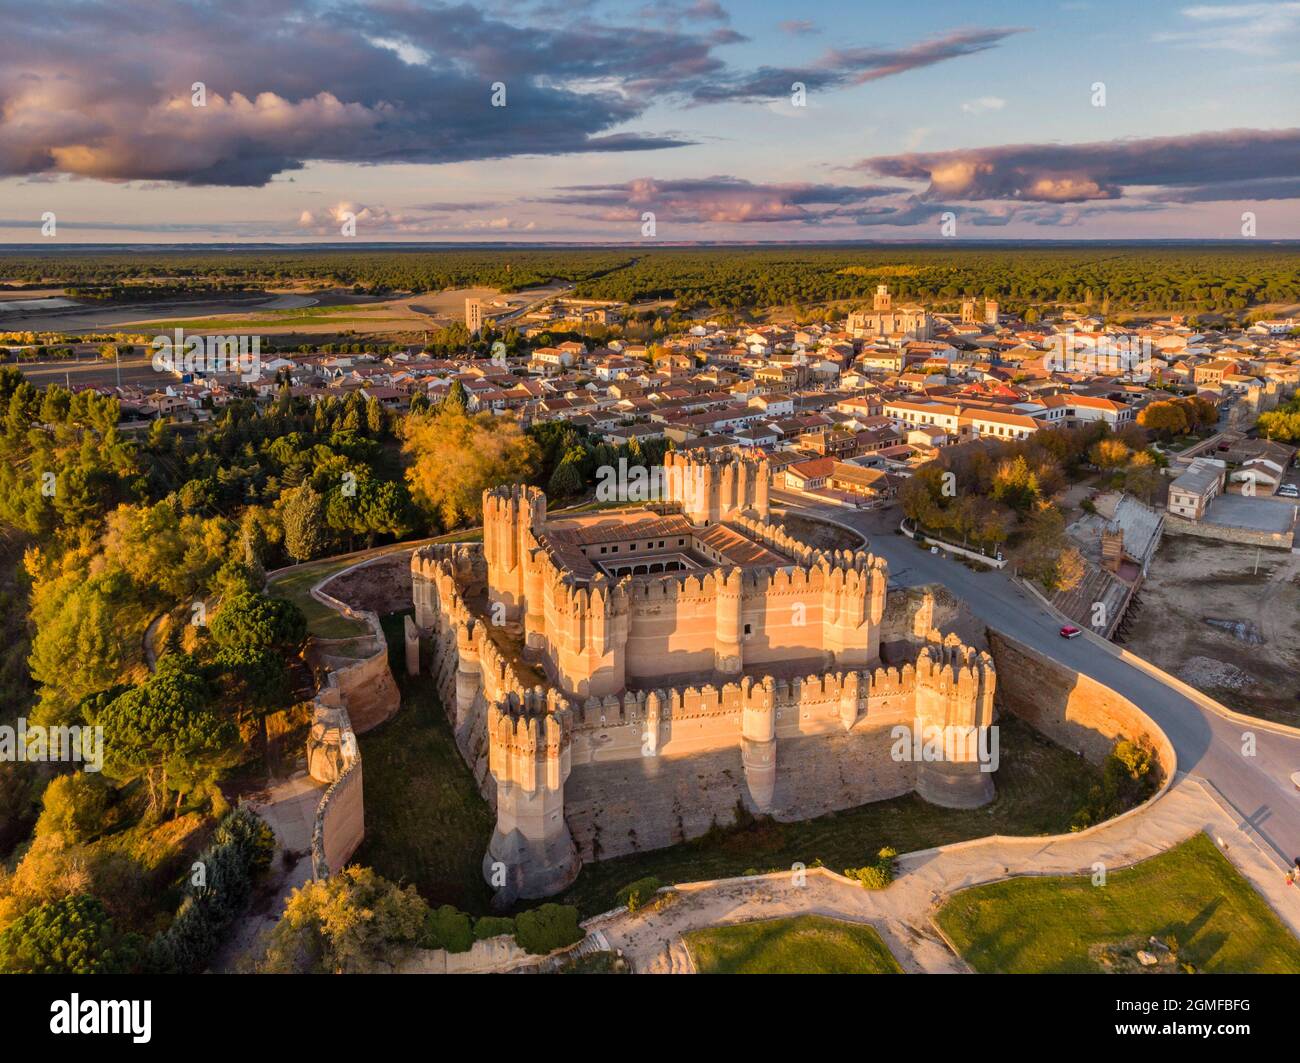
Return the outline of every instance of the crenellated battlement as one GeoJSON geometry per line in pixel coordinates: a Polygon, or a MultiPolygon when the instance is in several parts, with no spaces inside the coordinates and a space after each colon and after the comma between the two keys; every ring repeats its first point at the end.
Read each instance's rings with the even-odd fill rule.
{"type": "Polygon", "coordinates": [[[771,467],[762,456],[694,456],[670,451],[664,456],[668,501],[681,505],[683,511],[693,523],[712,524],[749,511],[766,521],[770,510],[771,467]]]}
{"type": "MultiPolygon", "coordinates": [[[[826,806],[805,797],[810,749],[847,750],[878,765],[860,779],[828,764],[824,775],[860,801],[915,789],[937,802],[978,803],[991,797],[991,776],[970,774],[971,765],[896,764],[886,759],[889,733],[899,725],[988,728],[996,679],[989,655],[934,633],[912,662],[886,667],[879,657],[889,566],[869,551],[816,549],[766,519],[767,462],[757,459],[697,460],[669,454],[668,465],[701,478],[706,500],[681,498],[690,526],[679,516],[635,510],[548,522],[545,495],[531,487],[510,484],[484,493],[484,544],[429,545],[411,554],[416,660],[427,660],[462,753],[497,812],[497,824],[484,861],[484,875],[507,897],[543,897],[565,888],[581,866],[566,814],[566,784],[580,771],[583,816],[599,816],[603,803],[588,787],[614,769],[652,789],[662,765],[724,762],[745,806],[756,812],[826,806]],[[649,561],[678,556],[683,570],[647,572],[649,561]],[[779,749],[798,750],[788,767],[779,749]],[[620,540],[619,520],[630,529],[620,540]]],[[[704,806],[682,820],[699,833],[719,814],[704,806]]],[[[580,829],[583,853],[597,859],[589,818],[580,829]]],[[[667,799],[650,789],[642,793],[651,804],[667,799]]],[[[615,852],[636,841],[608,839],[615,852]]]]}
{"type": "Polygon", "coordinates": [[[489,738],[489,768],[497,782],[521,787],[528,794],[542,788],[559,792],[569,772],[569,754],[572,731],[572,715],[564,699],[553,689],[536,688],[522,693],[510,692],[490,706],[487,713],[487,730],[489,738]]]}

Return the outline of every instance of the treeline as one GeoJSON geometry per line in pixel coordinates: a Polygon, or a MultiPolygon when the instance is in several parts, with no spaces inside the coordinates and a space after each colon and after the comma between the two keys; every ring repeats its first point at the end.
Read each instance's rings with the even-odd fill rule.
{"type": "Polygon", "coordinates": [[[252,290],[242,281],[216,282],[195,282],[163,284],[140,283],[136,284],[116,284],[100,286],[85,286],[73,285],[65,287],[64,294],[69,297],[84,301],[109,302],[140,302],[189,294],[218,293],[223,295],[238,294],[251,294],[252,290]]]}
{"type": "Polygon", "coordinates": [[[1300,253],[1287,250],[1206,246],[1198,248],[1111,247],[1099,248],[998,248],[944,247],[872,249],[855,248],[667,249],[646,251],[631,266],[578,283],[576,293],[579,297],[620,300],[673,299],[684,309],[800,305],[869,298],[879,283],[888,283],[897,300],[949,305],[955,310],[963,297],[993,298],[1010,311],[1047,302],[1120,310],[1232,311],[1265,302],[1286,302],[1300,298],[1300,253]]]}
{"type": "Polygon", "coordinates": [[[325,286],[347,286],[369,292],[409,291],[418,292],[481,286],[511,291],[544,283],[554,278],[579,282],[631,263],[635,257],[625,252],[604,250],[465,250],[427,251],[395,249],[363,252],[252,250],[217,254],[152,249],[147,256],[110,252],[91,254],[38,253],[0,254],[0,277],[28,283],[54,284],[89,289],[147,284],[177,288],[182,291],[227,290],[248,285],[284,286],[298,281],[325,286]]]}

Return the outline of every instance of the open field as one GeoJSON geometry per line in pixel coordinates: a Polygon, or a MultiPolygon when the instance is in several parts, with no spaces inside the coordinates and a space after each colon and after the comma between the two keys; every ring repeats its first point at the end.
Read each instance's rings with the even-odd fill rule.
{"type": "Polygon", "coordinates": [[[700,974],[896,974],[903,972],[874,928],[816,915],[751,922],[695,931],[685,935],[685,940],[700,974]]]}
{"type": "MultiPolygon", "coordinates": [[[[1094,886],[1090,876],[1019,878],[974,887],[955,894],[938,913],[937,922],[969,964],[982,973],[1088,973],[1132,969],[1128,956],[1140,947],[1160,956],[1165,951],[1150,944],[1149,937],[1177,939],[1178,960],[1206,973],[1300,973],[1300,943],[1208,838],[1199,832],[1182,845],[1127,869],[1108,872],[1104,886],[1094,886]]],[[[1164,963],[1150,969],[1177,972],[1178,964],[1164,963]]]]}
{"type": "Polygon", "coordinates": [[[1067,832],[1074,813],[1086,801],[1090,787],[1100,782],[1100,771],[1009,715],[999,720],[1002,764],[995,778],[997,797],[988,807],[972,810],[952,810],[930,805],[914,794],[868,804],[802,822],[784,823],[758,818],[733,827],[717,828],[704,836],[678,845],[585,865],[575,883],[559,900],[577,905],[585,918],[613,908],[618,889],[642,877],[653,876],[666,884],[734,876],[789,867],[797,861],[811,867],[818,861],[836,871],[861,864],[887,844],[902,853],[994,834],[1031,836],[1067,832]]]}
{"type": "Polygon", "coordinates": [[[1130,622],[1124,646],[1236,710],[1293,725],[1300,724],[1300,556],[1288,552],[1166,534],[1154,558],[1147,580],[1140,590],[1141,609],[1130,622]]]}

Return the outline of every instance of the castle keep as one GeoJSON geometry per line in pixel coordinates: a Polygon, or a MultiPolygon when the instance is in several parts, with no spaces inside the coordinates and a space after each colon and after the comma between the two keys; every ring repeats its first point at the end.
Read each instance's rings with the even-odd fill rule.
{"type": "Polygon", "coordinates": [[[934,632],[912,660],[888,668],[881,660],[881,630],[888,576],[886,562],[865,552],[817,550],[768,520],[770,472],[764,460],[695,461],[668,455],[662,504],[563,517],[548,516],[545,497],[533,487],[509,486],[484,492],[484,544],[425,547],[411,557],[415,614],[408,647],[410,664],[426,661],[454,726],[458,744],[498,817],[483,872],[508,897],[543,897],[565,888],[585,861],[673,844],[734,820],[738,806],[791,821],[915,790],[928,800],[952,807],[972,807],[992,799],[992,776],[975,761],[973,747],[954,760],[899,756],[891,735],[897,727],[955,728],[975,735],[992,724],[995,675],[990,657],[934,632]]]}

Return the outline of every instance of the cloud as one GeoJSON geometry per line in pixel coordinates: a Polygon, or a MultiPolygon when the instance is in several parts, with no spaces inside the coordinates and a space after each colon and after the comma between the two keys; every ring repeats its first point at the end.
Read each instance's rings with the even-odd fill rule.
{"type": "Polygon", "coordinates": [[[761,184],[733,176],[719,175],[701,179],[663,179],[646,177],[624,183],[571,186],[539,200],[564,209],[587,222],[639,223],[647,210],[655,214],[657,222],[684,225],[728,225],[771,224],[822,229],[876,227],[932,229],[937,238],[945,212],[952,212],[961,227],[1004,227],[1013,223],[1050,227],[1070,227],[1101,213],[1150,213],[1170,209],[1167,205],[1154,203],[1109,203],[1090,205],[1019,202],[973,204],[956,201],[928,199],[897,185],[761,184]]]}
{"type": "Polygon", "coordinates": [[[1296,42],[1294,38],[1300,33],[1300,2],[1260,2],[1234,5],[1197,5],[1182,9],[1181,13],[1195,28],[1159,32],[1152,37],[1155,42],[1264,56],[1291,52],[1296,42]]]}
{"type": "Polygon", "coordinates": [[[992,95],[979,97],[965,101],[961,105],[961,111],[970,114],[978,114],[1001,109],[1006,106],[1006,100],[992,95]]]}
{"type": "Polygon", "coordinates": [[[790,36],[797,36],[817,34],[821,31],[811,19],[793,19],[782,21],[777,27],[784,33],[790,36]]]}
{"type": "Polygon", "coordinates": [[[297,220],[297,229],[311,235],[340,237],[346,222],[355,222],[355,234],[358,238],[433,235],[470,232],[534,231],[536,222],[513,219],[507,215],[468,218],[453,224],[445,218],[426,215],[454,213],[479,209],[496,209],[490,204],[430,204],[404,211],[391,211],[381,206],[341,202],[319,211],[303,210],[297,220]]]}
{"type": "Polygon", "coordinates": [[[657,218],[686,223],[740,224],[786,222],[816,224],[852,213],[847,208],[874,198],[900,192],[898,187],[874,186],[849,186],[805,183],[787,184],[761,184],[731,176],[720,175],[699,179],[670,179],[642,178],[625,183],[571,186],[541,201],[562,206],[594,208],[600,221],[639,221],[644,210],[654,212],[657,218]]]}
{"type": "Polygon", "coordinates": [[[719,0],[678,0],[618,23],[581,4],[567,10],[552,4],[487,9],[465,2],[390,0],[226,0],[221,5],[189,0],[49,0],[40,19],[10,19],[0,40],[0,177],[60,173],[111,181],[159,181],[198,185],[257,186],[316,161],[361,164],[431,164],[499,158],[659,150],[694,143],[689,136],[629,129],[657,103],[699,104],[787,95],[794,80],[822,89],[844,88],[993,48],[1016,29],[965,29],[900,48],[834,48],[805,71],[734,69],[715,53],[720,47],[743,40],[719,0]],[[505,84],[505,106],[492,106],[493,85],[505,84]],[[204,106],[194,106],[194,83],[202,83],[204,106]]]}
{"type": "Polygon", "coordinates": [[[238,0],[217,5],[129,0],[52,0],[41,19],[10,19],[0,40],[0,177],[59,172],[113,181],[162,180],[198,185],[258,185],[316,159],[360,164],[435,163],[515,156],[651,150],[684,145],[688,139],[628,131],[658,90],[722,73],[726,65],[712,54],[713,44],[697,34],[652,28],[630,29],[590,19],[539,25],[491,17],[469,5],[367,3],[325,6],[324,0],[238,0]],[[492,85],[506,83],[506,107],[491,107],[492,85]],[[193,83],[203,82],[206,106],[192,105],[193,83]]]}
{"type": "Polygon", "coordinates": [[[789,94],[794,81],[802,82],[810,89],[837,89],[881,79],[991,49],[1009,37],[1024,30],[1012,28],[958,30],[897,49],[860,47],[832,49],[804,68],[784,67],[762,67],[758,71],[712,79],[694,89],[692,96],[696,103],[766,99],[789,94]]]}
{"type": "Polygon", "coordinates": [[[1192,135],[1076,144],[1024,144],[867,158],[855,167],[880,177],[929,182],[921,197],[930,200],[1013,200],[1050,203],[1068,203],[1117,199],[1141,189],[1184,189],[1202,200],[1237,198],[1244,182],[1293,178],[1300,170],[1300,130],[1233,130],[1192,135]]]}

